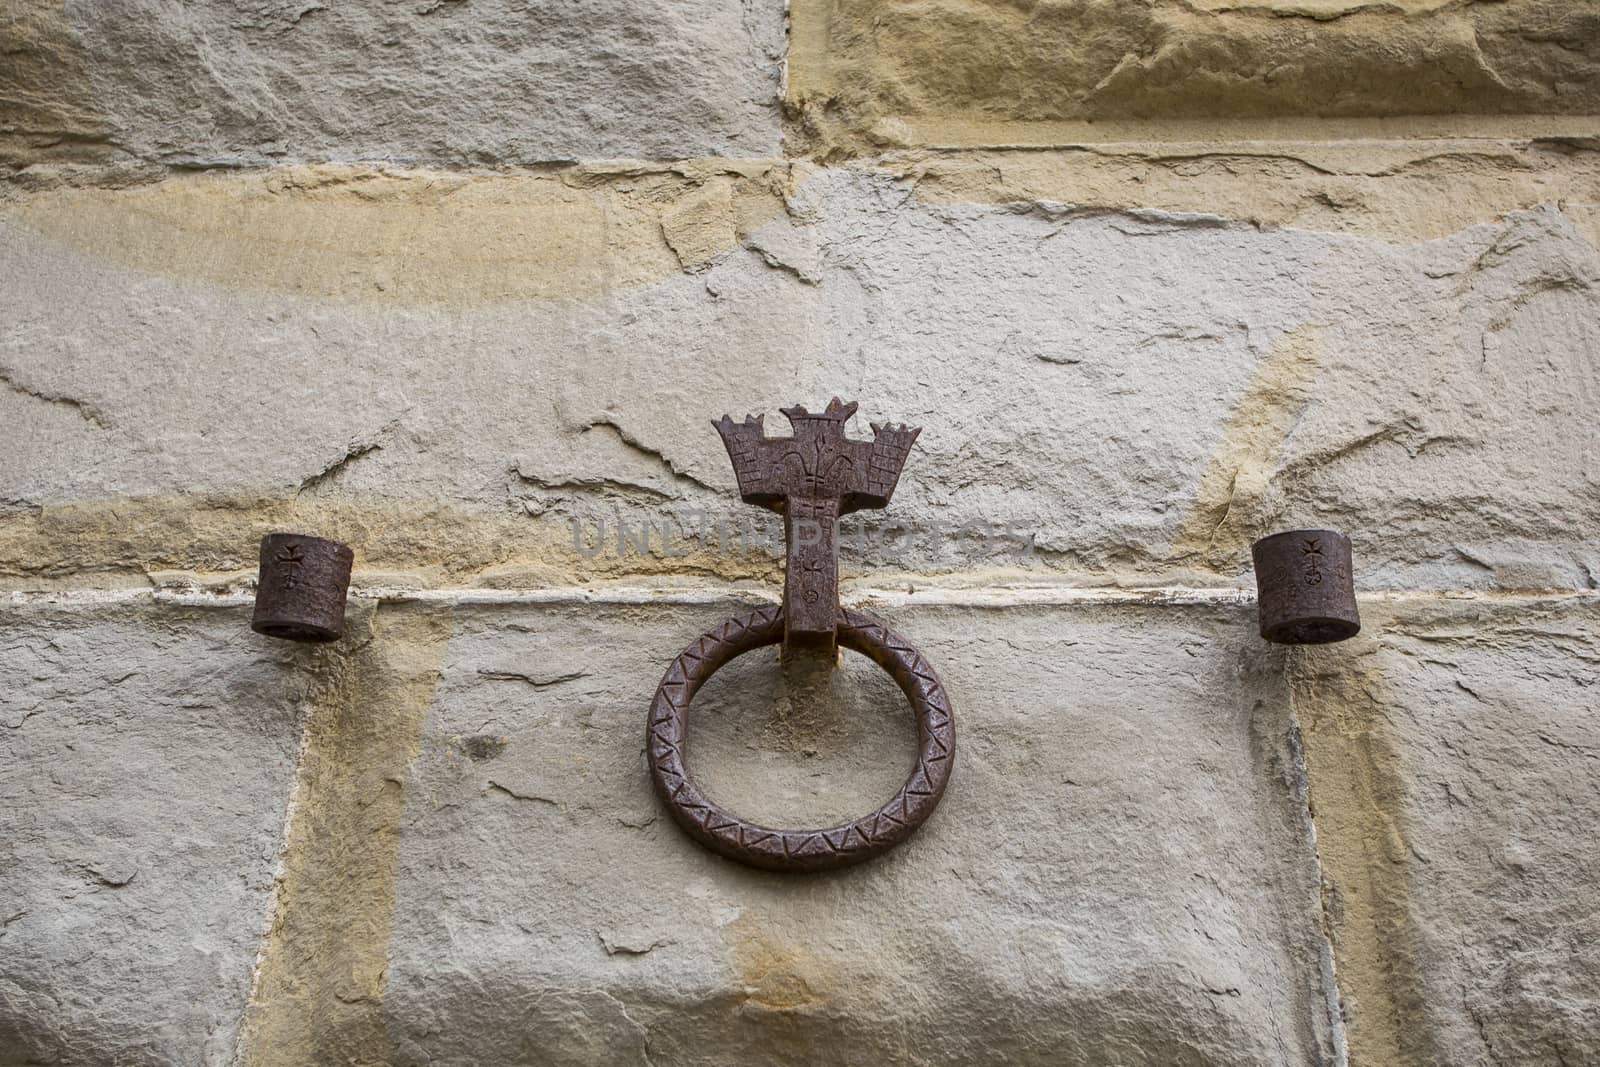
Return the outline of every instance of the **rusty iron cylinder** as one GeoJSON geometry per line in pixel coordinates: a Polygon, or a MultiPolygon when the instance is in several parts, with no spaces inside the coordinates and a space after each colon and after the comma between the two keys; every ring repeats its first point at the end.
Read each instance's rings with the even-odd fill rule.
{"type": "Polygon", "coordinates": [[[1353,583],[1352,549],[1349,539],[1337,531],[1313,529],[1284,531],[1254,542],[1253,555],[1257,584],[1260,634],[1269,641],[1286,644],[1319,644],[1345,640],[1359,632],[1360,625],[1353,583]]]}
{"type": "Polygon", "coordinates": [[[263,537],[260,547],[260,563],[252,630],[271,637],[304,642],[323,642],[337,640],[343,634],[346,596],[352,572],[353,551],[343,543],[306,534],[274,532],[263,537]]]}

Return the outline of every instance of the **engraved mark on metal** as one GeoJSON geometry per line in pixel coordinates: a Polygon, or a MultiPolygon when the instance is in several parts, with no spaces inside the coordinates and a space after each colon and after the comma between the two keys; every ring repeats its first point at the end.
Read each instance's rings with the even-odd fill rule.
{"type": "Polygon", "coordinates": [[[1304,578],[1306,585],[1320,585],[1324,577],[1321,570],[1322,556],[1322,548],[1320,542],[1314,539],[1302,539],[1304,545],[1303,554],[1304,578]]]}
{"type": "Polygon", "coordinates": [[[1252,550],[1257,582],[1260,633],[1266,640],[1288,644],[1334,643],[1356,635],[1360,628],[1358,607],[1354,592],[1352,547],[1347,537],[1334,530],[1290,530],[1258,540],[1252,550]]]}
{"type": "Polygon", "coordinates": [[[750,866],[779,871],[819,871],[847,866],[877,856],[910,837],[936,808],[954,767],[955,739],[951,705],[933,667],[912,645],[870,614],[843,609],[838,602],[836,525],[840,516],[859,509],[887,507],[918,429],[874,423],[872,442],[850,439],[843,431],[858,405],[834,398],[823,412],[814,415],[801,406],[782,410],[794,430],[791,437],[767,437],[759,415],[736,424],[727,415],[715,423],[733,463],[742,500],[785,515],[787,548],[784,604],[728,619],[690,645],[668,668],[652,702],[647,729],[647,752],[655,790],[680,828],[709,849],[750,866]],[[723,665],[744,652],[781,642],[833,648],[836,643],[867,655],[894,678],[911,705],[918,728],[918,759],[902,789],[877,811],[846,823],[820,829],[778,829],[753,824],[719,807],[696,784],[685,761],[689,706],[697,690],[723,665]]]}
{"type": "Polygon", "coordinates": [[[260,545],[260,563],[252,628],[259,633],[282,639],[311,642],[335,640],[343,633],[346,597],[353,565],[353,552],[346,544],[306,534],[283,532],[265,535],[260,545]]]}
{"type": "Polygon", "coordinates": [[[910,837],[935,809],[949,780],[954,761],[955,741],[951,704],[933,668],[915,648],[880,621],[864,613],[841,608],[836,620],[839,643],[869,656],[892,676],[909,700],[918,725],[918,761],[904,785],[886,804],[866,816],[827,828],[790,830],[771,828],[748,822],[718,806],[695,783],[684,760],[688,710],[695,693],[718,669],[743,652],[777,643],[785,630],[782,608],[771,607],[729,619],[694,642],[671,663],[656,693],[650,712],[647,748],[654,788],[678,826],[707,848],[748,865],[776,871],[820,871],[847,866],[880,855],[910,837]]]}
{"type": "Polygon", "coordinates": [[[823,412],[814,414],[799,406],[782,409],[794,432],[790,437],[766,437],[760,416],[748,416],[739,424],[726,415],[714,424],[723,439],[735,471],[742,500],[784,514],[786,527],[785,644],[833,645],[837,607],[837,521],[843,515],[866,508],[887,507],[911,447],[921,430],[903,425],[873,424],[874,441],[856,441],[845,436],[845,425],[859,405],[835,397],[823,412]]]}
{"type": "Polygon", "coordinates": [[[296,584],[296,570],[304,559],[302,547],[297,543],[290,543],[283,546],[277,553],[275,557],[283,588],[292,590],[296,584]]]}

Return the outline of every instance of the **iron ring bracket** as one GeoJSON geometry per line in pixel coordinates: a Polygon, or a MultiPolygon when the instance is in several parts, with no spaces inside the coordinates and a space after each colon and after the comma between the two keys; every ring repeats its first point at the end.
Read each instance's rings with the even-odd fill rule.
{"type": "Polygon", "coordinates": [[[786,624],[781,607],[774,606],[728,619],[690,645],[669,666],[652,703],[647,744],[654,789],[676,823],[700,844],[730,859],[767,870],[807,872],[836,869],[878,856],[910,837],[935,809],[949,780],[954,760],[955,738],[949,699],[931,666],[917,650],[874,616],[845,609],[839,614],[837,634],[840,644],[869,656],[892,676],[908,699],[916,717],[919,738],[916,768],[898,792],[878,810],[846,823],[821,829],[784,830],[755,825],[721,808],[696,785],[683,758],[689,708],[695,693],[718,669],[742,653],[780,642],[786,624]]]}
{"type": "Polygon", "coordinates": [[[807,872],[841,868],[878,856],[909,838],[936,809],[954,768],[955,742],[952,706],[933,668],[917,649],[874,616],[841,607],[837,598],[837,518],[856,509],[887,507],[918,429],[874,423],[872,442],[852,440],[843,431],[858,405],[834,398],[822,413],[811,414],[801,406],[782,410],[794,429],[791,437],[766,437],[760,416],[735,424],[727,415],[715,423],[733,463],[742,500],[784,514],[787,541],[783,604],[730,618],[689,645],[669,666],[650,706],[646,747],[654,789],[676,823],[703,846],[730,859],[770,871],[807,872]],[[835,826],[816,829],[775,829],[748,822],[718,806],[694,781],[685,761],[689,707],[697,691],[718,669],[742,653],[781,642],[787,648],[849,648],[866,655],[892,676],[910,703],[918,728],[918,759],[903,787],[885,804],[870,814],[835,826]]]}

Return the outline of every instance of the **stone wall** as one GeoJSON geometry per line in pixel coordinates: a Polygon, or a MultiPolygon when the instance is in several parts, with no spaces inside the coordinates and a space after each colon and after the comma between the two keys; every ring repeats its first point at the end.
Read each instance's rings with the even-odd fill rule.
{"type": "MultiPolygon", "coordinates": [[[[0,1064],[153,1064],[1554,1064],[1600,1061],[1600,535],[1600,12],[1588,0],[1180,2],[1169,0],[649,0],[645,2],[4,0],[0,5],[0,935],[0,1064]],[[892,508],[844,520],[844,601],[886,617],[936,663],[958,711],[959,766],[941,807],[917,838],[879,861],[830,876],[764,875],[702,852],[660,813],[642,758],[645,712],[660,671],[691,638],[778,589],[777,518],[742,507],[712,419],[836,396],[923,428],[892,508]],[[1364,631],[1344,645],[1284,650],[1256,637],[1249,542],[1267,531],[1318,524],[1354,540],[1364,631]],[[347,637],[327,647],[284,645],[248,631],[257,540],[280,528],[346,539],[358,557],[347,637]]],[[[897,788],[915,743],[893,683],[852,653],[837,673],[745,656],[696,702],[693,764],[708,790],[748,818],[801,826],[858,815],[897,788]]]]}

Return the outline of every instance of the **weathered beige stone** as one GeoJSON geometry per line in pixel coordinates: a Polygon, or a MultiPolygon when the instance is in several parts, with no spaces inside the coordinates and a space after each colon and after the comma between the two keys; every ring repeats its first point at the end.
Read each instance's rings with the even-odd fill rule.
{"type": "MultiPolygon", "coordinates": [[[[0,1063],[488,1063],[724,1063],[731,1048],[747,1063],[965,1062],[1000,1054],[1022,1063],[1336,1063],[1340,1047],[1303,784],[1281,654],[1253,638],[1248,604],[1083,604],[1052,607],[878,606],[939,666],[959,714],[959,765],[943,806],[915,839],[885,859],[830,878],[787,878],[750,871],[703,852],[660,815],[640,756],[645,709],[664,663],[695,635],[741,605],[707,590],[697,604],[355,603],[344,641],[308,649],[249,634],[247,598],[199,598],[193,606],[82,594],[13,604],[4,614],[7,808],[25,831],[11,840],[0,985],[0,1063]],[[294,797],[248,1015],[244,999],[291,781],[294,797]]],[[[694,709],[693,768],[721,800],[757,819],[825,820],[856,811],[895,787],[914,751],[904,702],[885,675],[852,653],[838,675],[751,654],[714,679],[694,709]]]]}
{"type": "Polygon", "coordinates": [[[1595,682],[1600,666],[1600,603],[1590,597],[1493,601],[1414,598],[1362,606],[1364,632],[1349,644],[1291,653],[1295,715],[1304,737],[1328,925],[1334,945],[1353,1064],[1578,1064],[1600,1058],[1600,925],[1592,903],[1600,849],[1591,830],[1600,816],[1600,743],[1595,682]]]}
{"type": "Polygon", "coordinates": [[[347,303],[473,305],[584,296],[656,280],[680,269],[673,244],[698,249],[696,263],[737,245],[739,237],[781,213],[786,169],[773,163],[706,160],[672,168],[575,166],[544,174],[496,175],[349,166],[288,167],[143,180],[133,171],[112,196],[102,185],[76,185],[65,170],[60,181],[41,180],[37,192],[13,201],[17,219],[65,244],[148,273],[173,274],[234,289],[255,289],[347,303]]]}
{"type": "MultiPolygon", "coordinates": [[[[958,713],[958,769],[941,808],[918,836],[884,860],[829,878],[788,878],[746,870],[702,851],[659,813],[640,757],[645,707],[667,660],[736,605],[458,608],[418,757],[407,772],[385,1007],[394,1064],[501,1062],[528,1055],[550,1064],[688,1064],[825,1062],[1231,1064],[1336,1062],[1310,844],[1285,706],[1281,656],[1253,638],[1248,606],[975,611],[968,607],[880,609],[932,659],[948,684],[958,713]]],[[[807,823],[845,818],[895,789],[915,754],[903,700],[883,674],[855,654],[820,690],[805,671],[785,683],[774,655],[748,655],[714,679],[693,713],[692,767],[719,799],[753,819],[807,823]]]]}
{"type": "MultiPolygon", "coordinates": [[[[735,604],[357,604],[345,642],[313,650],[249,635],[245,599],[190,606],[90,596],[15,603],[1,617],[6,803],[21,831],[8,840],[0,1003],[0,1062],[231,1062],[301,731],[307,738],[251,1015],[238,1048],[246,1062],[479,1063],[537,1048],[550,1062],[717,1062],[717,1049],[746,1048],[753,1062],[893,1060],[911,1046],[925,1062],[963,1062],[998,1049],[1021,1062],[1336,1063],[1339,1049],[1318,922],[1331,936],[1352,1063],[1582,1062],[1596,1054],[1590,836],[1595,796],[1592,682],[1600,656],[1594,595],[1366,598],[1363,635],[1345,645],[1283,653],[1255,640],[1249,604],[1063,603],[1050,607],[960,593],[920,608],[913,595],[876,606],[936,662],[958,707],[961,747],[956,783],[926,831],[888,859],[835,878],[794,880],[746,871],[702,852],[659,816],[639,759],[642,712],[662,663],[735,604]]],[[[911,739],[894,687],[852,655],[839,676],[784,675],[774,657],[749,656],[719,675],[695,709],[694,768],[723,801],[756,819],[835,819],[893,788],[911,739]]]]}
{"type": "Polygon", "coordinates": [[[706,155],[772,156],[778,149],[784,14],[782,0],[727,4],[709,0],[645,0],[597,6],[486,0],[325,4],[300,0],[175,5],[157,0],[97,0],[91,3],[7,0],[0,33],[0,160],[26,163],[42,158],[129,158],[179,163],[238,164],[264,161],[393,159],[498,165],[597,158],[681,158],[706,155]]]}
{"type": "Polygon", "coordinates": [[[317,661],[317,680],[308,696],[311,709],[296,790],[295,816],[285,840],[273,921],[258,967],[252,1005],[239,1046],[242,1064],[387,1063],[387,1027],[383,1003],[393,911],[398,831],[405,799],[400,780],[419,751],[423,715],[432,701],[450,625],[450,608],[427,605],[369,606],[352,622],[345,648],[332,650],[317,661]]]}
{"type": "MultiPolygon", "coordinates": [[[[1225,135],[1216,121],[1379,119],[1404,116],[1600,115],[1600,16],[1586,0],[1519,0],[1497,4],[1189,3],[1178,0],[1022,0],[797,0],[793,5],[788,91],[790,152],[831,155],[923,143],[996,144],[1166,138],[1174,129],[1187,128],[1189,140],[1225,135]]],[[[1411,126],[1414,132],[1484,129],[1470,120],[1411,126]]],[[[1498,124],[1503,131],[1531,128],[1521,118],[1498,124]]],[[[1551,130],[1583,128],[1555,123],[1551,130]]]]}
{"type": "MultiPolygon", "coordinates": [[[[0,590],[0,655],[0,968],[0,1067],[28,1064],[972,1064],[1562,1065],[1600,1060],[1600,931],[1594,920],[1600,556],[1600,15],[1587,0],[793,0],[783,147],[779,142],[785,4],[662,0],[608,6],[445,0],[377,4],[10,1],[0,17],[0,590]],[[957,705],[956,781],[925,831],[884,860],[822,879],[761,875],[702,852],[661,816],[641,762],[645,705],[671,655],[780,580],[776,518],[741,506],[710,418],[842,395],[925,428],[892,509],[846,520],[844,597],[892,619],[936,664],[957,705]],[[1348,645],[1284,651],[1256,639],[1247,551],[1254,536],[1289,525],[1341,526],[1355,539],[1365,632],[1348,645]],[[359,555],[348,636],[322,649],[283,645],[246,631],[256,540],[286,527],[343,538],[359,555]]],[[[696,704],[691,764],[717,798],[758,821],[829,823],[868,808],[898,786],[913,745],[899,693],[855,655],[842,667],[760,653],[726,668],[696,704]]]]}
{"type": "Polygon", "coordinates": [[[0,576],[23,589],[91,572],[141,584],[152,571],[248,572],[260,533],[287,522],[352,540],[365,570],[400,574],[400,582],[529,586],[642,573],[770,578],[777,553],[691,533],[694,510],[776,536],[777,524],[731,499],[732,474],[709,419],[792,403],[858,396],[865,416],[925,425],[893,510],[849,519],[846,564],[876,574],[1000,569],[1101,583],[1246,584],[1249,540],[1275,527],[1331,524],[1351,531],[1365,587],[1588,588],[1600,572],[1592,384],[1600,326],[1592,150],[1505,144],[1487,155],[1419,160],[1310,157],[1348,188],[1325,212],[1331,229],[1267,225],[1313,163],[1260,159],[1240,177],[1227,159],[1196,157],[1193,189],[1174,160],[1101,156],[1108,173],[998,154],[954,166],[926,160],[831,168],[719,168],[471,178],[316,169],[105,187],[66,179],[15,192],[0,223],[12,318],[0,340],[0,408],[19,430],[0,441],[0,576]],[[507,225],[535,218],[537,242],[487,239],[479,256],[456,230],[507,225]],[[278,235],[316,233],[322,224],[341,236],[323,261],[278,235]],[[1429,194],[1448,204],[1408,233],[1396,222],[1429,194]],[[1209,187],[1241,217],[1199,211],[1209,187]]]}
{"type": "Polygon", "coordinates": [[[105,124],[95,104],[82,56],[65,15],[65,5],[57,0],[10,0],[0,7],[0,145],[0,160],[31,159],[92,159],[104,156],[105,124]]]}
{"type": "Polygon", "coordinates": [[[951,153],[909,151],[893,153],[875,163],[877,168],[911,182],[918,198],[934,203],[1048,201],[1112,210],[1136,206],[1176,212],[1221,215],[1268,227],[1285,227],[1379,237],[1395,241],[1442,238],[1510,212],[1558,202],[1591,243],[1600,247],[1600,138],[1569,137],[1526,140],[1363,141],[1250,143],[1202,142],[1086,146],[1063,151],[981,150],[951,153]]]}
{"type": "Polygon", "coordinates": [[[0,1065],[230,1064],[266,914],[297,759],[311,654],[251,639],[239,615],[169,606],[157,613],[91,604],[0,607],[0,968],[0,1065]]]}

